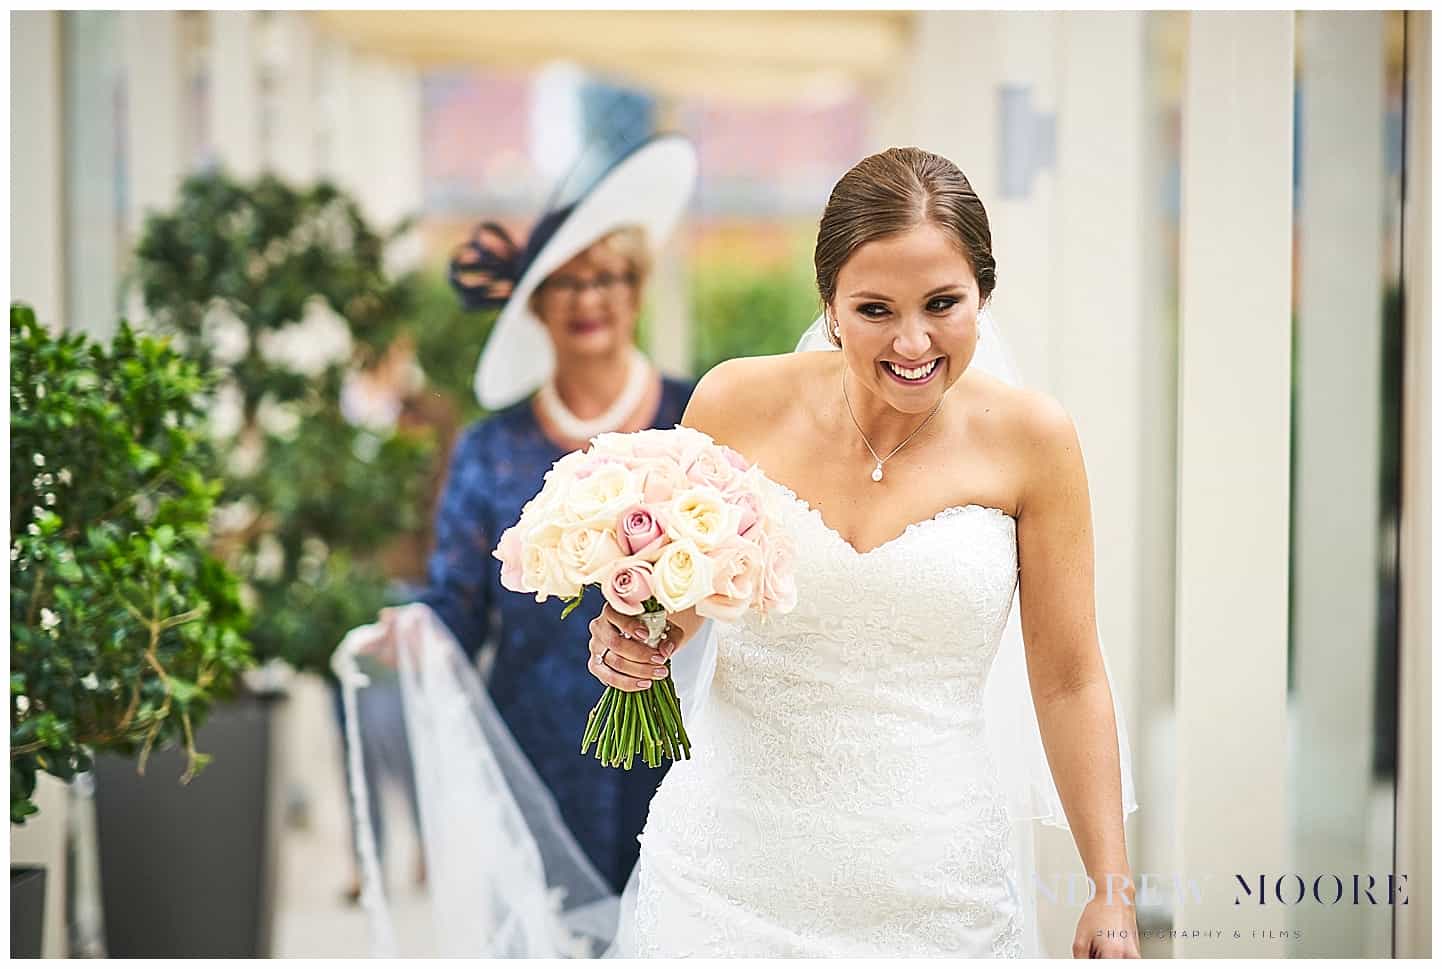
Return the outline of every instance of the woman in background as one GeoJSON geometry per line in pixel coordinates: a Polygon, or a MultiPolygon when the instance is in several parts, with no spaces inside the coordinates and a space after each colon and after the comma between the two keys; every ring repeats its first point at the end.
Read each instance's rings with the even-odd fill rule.
{"type": "MultiPolygon", "coordinates": [[[[577,201],[543,215],[522,251],[499,226],[486,222],[456,251],[450,277],[467,308],[502,307],[479,363],[475,387],[481,403],[493,414],[463,431],[455,445],[437,518],[428,589],[416,599],[439,615],[473,661],[487,644],[488,696],[555,800],[565,822],[601,876],[619,892],[639,855],[638,839],[652,797],[667,767],[613,770],[579,754],[579,728],[601,693],[581,663],[590,635],[585,621],[560,621],[560,607],[501,592],[498,563],[491,554],[502,532],[519,518],[523,503],[538,492],[552,463],[600,433],[673,426],[681,421],[692,383],[661,374],[634,344],[636,326],[653,257],[685,210],[697,174],[694,149],[684,138],[669,135],[650,139],[614,163],[577,201]]],[[[392,612],[383,610],[380,621],[389,628],[392,612]]]]}

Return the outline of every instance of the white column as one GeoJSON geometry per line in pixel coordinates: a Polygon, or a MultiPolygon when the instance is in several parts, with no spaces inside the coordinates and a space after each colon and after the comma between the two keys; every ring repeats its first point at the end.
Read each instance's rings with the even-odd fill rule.
{"type": "Polygon", "coordinates": [[[317,175],[344,187],[341,170],[345,147],[342,143],[342,130],[350,103],[349,55],[347,49],[338,41],[324,35],[317,35],[315,53],[317,107],[315,119],[317,175]]]}
{"type": "Polygon", "coordinates": [[[1431,202],[1432,30],[1430,11],[1406,12],[1407,98],[1403,261],[1405,316],[1400,577],[1399,761],[1398,765],[1396,871],[1408,874],[1409,904],[1396,910],[1396,958],[1430,958],[1432,954],[1433,873],[1432,868],[1432,661],[1431,464],[1432,402],[1431,202]]]}
{"type": "MultiPolygon", "coordinates": [[[[1145,15],[1144,162],[1138,189],[1142,201],[1142,262],[1139,282],[1143,324],[1139,331],[1141,365],[1140,432],[1136,441],[1142,458],[1136,514],[1143,534],[1143,570],[1137,581],[1138,642],[1141,650],[1137,670],[1139,713],[1132,726],[1134,766],[1140,809],[1128,833],[1134,870],[1145,872],[1176,872],[1176,863],[1175,649],[1177,575],[1178,319],[1179,310],[1175,288],[1177,247],[1163,192],[1173,155],[1166,118],[1180,105],[1181,95],[1161,80],[1172,61],[1164,39],[1180,27],[1184,35],[1186,11],[1150,12],[1145,15]]],[[[1171,903],[1139,913],[1142,929],[1163,925],[1171,903]]],[[[1169,941],[1152,939],[1142,952],[1149,956],[1172,951],[1169,941]]]]}
{"type": "MultiPolygon", "coordinates": [[[[994,306],[999,323],[1005,330],[1027,384],[1054,393],[1057,352],[1052,338],[1056,312],[1055,275],[1059,229],[1056,218],[1055,128],[1058,104],[1059,12],[1007,12],[997,33],[998,85],[992,96],[996,103],[993,128],[975,130],[973,135],[992,145],[996,158],[996,188],[984,198],[991,218],[998,279],[994,306]]],[[[960,65],[953,69],[965,77],[960,65]]]]}
{"type": "Polygon", "coordinates": [[[1288,625],[1289,422],[1292,202],[1293,13],[1218,13],[1191,14],[1183,132],[1177,562],[1177,658],[1178,868],[1187,875],[1205,879],[1202,901],[1184,897],[1175,914],[1178,927],[1227,926],[1243,933],[1240,940],[1177,940],[1176,956],[1275,955],[1278,942],[1249,940],[1249,931],[1281,928],[1275,906],[1235,905],[1237,874],[1276,873],[1285,858],[1286,664],[1288,625]]]}
{"type": "Polygon", "coordinates": [[[10,113],[11,216],[10,225],[10,299],[31,305],[42,323],[57,330],[65,325],[64,196],[62,145],[63,106],[61,72],[61,12],[31,11],[10,13],[11,77],[26,81],[10,85],[10,113]]]}
{"type": "MultiPolygon", "coordinates": [[[[423,207],[422,104],[419,72],[412,66],[384,60],[369,60],[365,64],[374,111],[369,124],[360,130],[369,160],[360,185],[362,203],[374,227],[380,232],[389,232],[409,216],[419,216],[423,207]]],[[[415,267],[423,260],[423,246],[417,225],[392,243],[386,253],[386,270],[394,275],[415,267]]]]}
{"type": "Polygon", "coordinates": [[[248,11],[213,11],[208,14],[210,27],[210,64],[208,113],[211,147],[215,157],[233,177],[248,180],[260,175],[264,160],[261,131],[259,61],[255,33],[256,13],[248,11]]]}
{"type": "Polygon", "coordinates": [[[104,11],[75,11],[62,14],[64,127],[62,164],[65,175],[65,201],[66,329],[77,329],[107,341],[117,328],[119,309],[119,259],[123,237],[117,213],[117,148],[118,14],[104,11]]]}
{"type": "MultiPolygon", "coordinates": [[[[1143,472],[1150,415],[1146,406],[1144,375],[1151,368],[1172,366],[1174,361],[1145,358],[1143,304],[1144,98],[1145,12],[1055,14],[1055,159],[1050,204],[1012,203],[1013,215],[1033,224],[1044,218],[1054,240],[1050,250],[1025,256],[1026,237],[1011,237],[1012,257],[998,268],[1005,289],[1049,287],[1051,309],[1034,321],[1033,338],[1049,350],[1047,390],[1055,395],[1075,420],[1087,465],[1094,523],[1097,624],[1130,732],[1134,766],[1143,768],[1145,724],[1140,711],[1139,656],[1155,656],[1160,644],[1146,641],[1140,629],[1144,576],[1173,551],[1168,520],[1143,518],[1143,472]]],[[[1037,859],[1042,871],[1085,874],[1071,837],[1046,834],[1037,859]]],[[[1052,956],[1068,956],[1078,912],[1061,907],[1040,925],[1052,956]]],[[[1138,774],[1138,800],[1152,810],[1159,804],[1138,774]]],[[[1141,870],[1136,843],[1128,844],[1134,869],[1141,870]]]]}
{"type": "MultiPolygon", "coordinates": [[[[407,216],[419,213],[423,205],[422,134],[421,90],[418,71],[411,67],[341,49],[329,52],[326,63],[324,102],[333,119],[324,172],[357,200],[367,221],[379,232],[389,232],[407,216]]],[[[419,230],[413,230],[392,244],[385,257],[388,271],[396,273],[415,266],[423,257],[419,230]]]]}
{"type": "Polygon", "coordinates": [[[261,39],[261,59],[270,74],[269,110],[274,122],[266,152],[266,164],[280,178],[302,186],[315,181],[319,171],[317,122],[318,104],[315,32],[304,14],[293,10],[272,12],[261,39]]]}
{"type": "MultiPolygon", "coordinates": [[[[1292,586],[1294,692],[1290,702],[1298,739],[1292,746],[1289,816],[1294,854],[1287,872],[1390,871],[1391,824],[1385,846],[1372,843],[1369,814],[1376,683],[1379,468],[1382,452],[1382,218],[1385,207],[1383,13],[1309,11],[1298,14],[1303,100],[1298,218],[1299,299],[1296,346],[1296,406],[1292,586]]],[[[1341,905],[1291,910],[1291,925],[1304,934],[1300,952],[1363,956],[1383,953],[1367,935],[1391,924],[1390,912],[1341,905]]]]}
{"type": "Polygon", "coordinates": [[[184,85],[179,14],[172,11],[131,12],[119,13],[126,95],[126,129],[128,192],[125,228],[127,239],[133,243],[139,236],[146,213],[171,208],[185,170],[184,85]]]}
{"type": "MultiPolygon", "coordinates": [[[[676,228],[669,242],[661,248],[653,266],[646,294],[652,310],[648,349],[654,363],[666,374],[691,377],[694,340],[694,322],[691,316],[689,283],[687,271],[687,254],[691,219],[689,213],[676,228]]],[[[674,99],[658,96],[657,117],[657,130],[675,130],[679,127],[674,99]]]]}

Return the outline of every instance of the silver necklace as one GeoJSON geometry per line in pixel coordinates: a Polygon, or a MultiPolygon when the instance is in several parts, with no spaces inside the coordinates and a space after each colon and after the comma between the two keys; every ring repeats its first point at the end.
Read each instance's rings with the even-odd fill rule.
{"type": "Polygon", "coordinates": [[[588,441],[596,435],[618,429],[638,406],[646,391],[649,372],[645,356],[633,346],[629,360],[627,381],[622,391],[605,412],[590,420],[578,418],[564,403],[556,387],[554,373],[542,384],[536,400],[552,423],[569,440],[588,441]]]}
{"type": "Polygon", "coordinates": [[[842,367],[842,390],[848,412],[864,443],[876,461],[876,465],[871,474],[871,479],[875,482],[881,482],[884,476],[883,465],[904,447],[920,430],[926,426],[939,410],[944,398],[940,399],[932,411],[922,423],[884,458],[879,456],[871,445],[855,416],[850,403],[845,380],[846,366],[842,367]]]}

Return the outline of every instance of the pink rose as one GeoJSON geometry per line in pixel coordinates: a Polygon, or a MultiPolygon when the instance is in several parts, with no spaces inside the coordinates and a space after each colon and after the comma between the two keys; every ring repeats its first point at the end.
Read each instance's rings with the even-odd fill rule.
{"type": "Polygon", "coordinates": [[[649,505],[659,505],[670,501],[676,491],[688,483],[675,464],[663,461],[656,461],[644,472],[641,482],[644,502],[649,505]]]}
{"type": "Polygon", "coordinates": [[[699,453],[686,470],[686,477],[691,483],[709,486],[725,493],[739,476],[737,471],[720,453],[717,448],[709,448],[699,453]]]}
{"type": "Polygon", "coordinates": [[[655,429],[638,432],[634,435],[634,454],[637,458],[665,460],[681,468],[688,468],[699,452],[713,445],[710,438],[703,433],[690,428],[678,426],[668,429],[655,429]]]}
{"type": "Polygon", "coordinates": [[[736,533],[741,537],[748,538],[760,519],[761,506],[758,496],[753,492],[743,491],[729,496],[729,502],[740,509],[740,519],[736,533]]]}
{"type": "Polygon", "coordinates": [[[604,467],[611,465],[625,465],[624,461],[618,457],[607,454],[590,454],[576,466],[571,473],[574,479],[584,479],[604,467]]]}
{"type": "Polygon", "coordinates": [[[720,450],[723,457],[730,465],[739,471],[743,472],[749,470],[751,465],[741,454],[728,446],[721,445],[720,450]]]}
{"type": "Polygon", "coordinates": [[[616,559],[603,576],[601,587],[603,595],[612,608],[625,615],[640,615],[644,610],[644,602],[653,595],[652,569],[650,563],[633,557],[616,559]]]}
{"type": "Polygon", "coordinates": [[[794,574],[794,550],[788,537],[781,537],[772,541],[763,572],[761,583],[762,602],[760,607],[765,611],[790,612],[797,605],[797,593],[794,574]]]}
{"type": "Polygon", "coordinates": [[[502,585],[509,590],[517,592],[525,592],[534,591],[524,588],[522,580],[523,568],[523,552],[518,526],[512,526],[504,531],[498,546],[491,554],[502,563],[501,574],[502,585]]]}
{"type": "Polygon", "coordinates": [[[638,557],[649,562],[655,562],[666,542],[666,533],[658,511],[644,505],[634,505],[621,514],[617,527],[617,539],[624,555],[638,557]]]}
{"type": "Polygon", "coordinates": [[[714,568],[712,594],[696,605],[697,615],[725,622],[734,622],[740,619],[748,609],[760,604],[759,600],[764,571],[764,552],[753,543],[736,538],[712,553],[714,568]]]}

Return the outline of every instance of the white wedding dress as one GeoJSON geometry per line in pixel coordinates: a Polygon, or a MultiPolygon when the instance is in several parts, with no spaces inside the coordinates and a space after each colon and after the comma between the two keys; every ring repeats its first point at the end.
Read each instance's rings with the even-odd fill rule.
{"type": "Polygon", "coordinates": [[[784,518],[796,541],[797,609],[764,621],[752,615],[719,630],[711,694],[699,723],[690,726],[694,758],[671,766],[654,799],[641,841],[634,920],[636,954],[643,956],[844,957],[1021,955],[1022,926],[1008,816],[985,736],[983,689],[1017,585],[1016,522],[998,509],[977,505],[951,507],[871,551],[859,553],[787,487],[774,485],[783,495],[784,518]]]}
{"type": "MultiPolygon", "coordinates": [[[[397,609],[398,665],[421,811],[436,952],[455,957],[658,956],[983,957],[1040,955],[1033,824],[1068,825],[1041,742],[1020,634],[1016,521],[998,509],[971,503],[946,509],[874,549],[859,553],[789,488],[768,478],[794,542],[798,606],[789,614],[704,625],[671,661],[693,757],[672,764],[650,807],[638,863],[622,895],[616,897],[584,855],[445,624],[422,603],[397,609]]],[[[370,829],[359,729],[350,715],[350,778],[374,955],[399,953],[370,829]]],[[[386,635],[372,624],[350,632],[332,658],[349,710],[366,684],[365,657],[386,635]]],[[[1137,809],[1122,706],[1107,669],[1116,718],[1123,815],[1137,809]]],[[[1001,342],[985,314],[974,367],[1015,382],[1001,342]]],[[[820,319],[803,337],[798,350],[827,349],[820,319]]],[[[604,770],[577,752],[577,770],[604,770]]]]}

